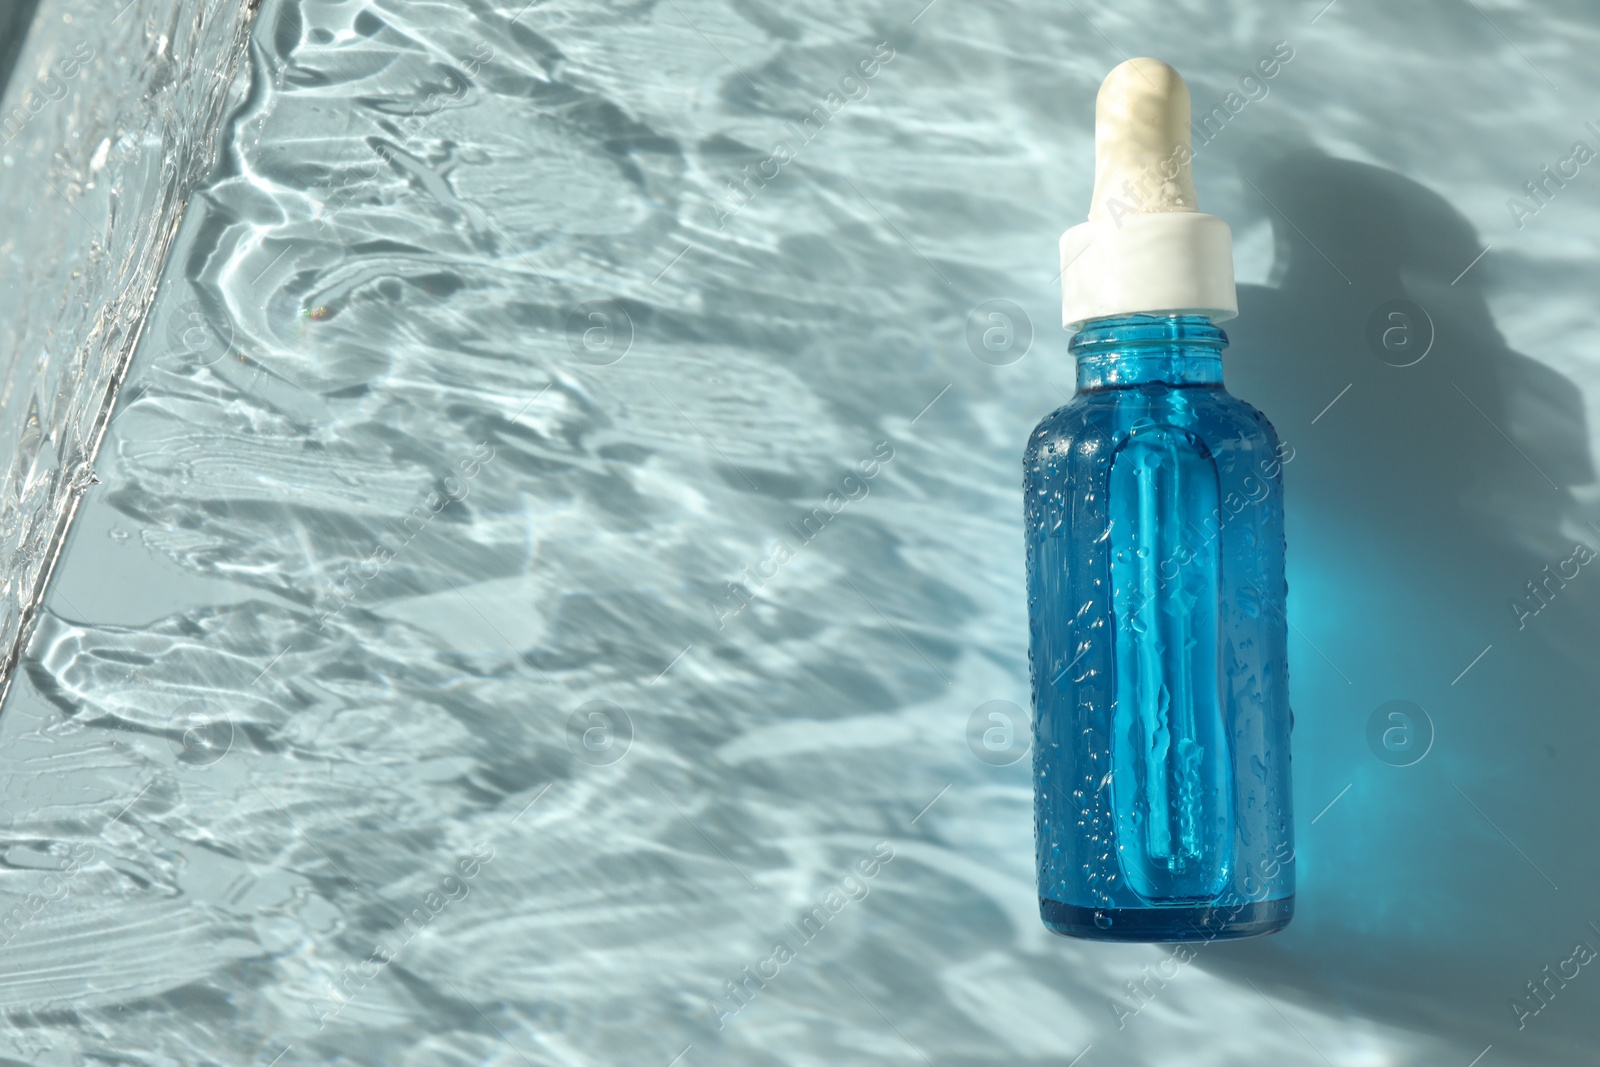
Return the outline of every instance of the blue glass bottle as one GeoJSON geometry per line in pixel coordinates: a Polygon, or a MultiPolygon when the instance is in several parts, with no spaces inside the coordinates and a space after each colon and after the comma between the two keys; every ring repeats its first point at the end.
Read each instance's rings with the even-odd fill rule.
{"type": "Polygon", "coordinates": [[[1070,342],[1077,362],[1077,395],[1038,424],[1026,451],[1026,527],[1034,720],[1035,819],[1041,917],[1053,932],[1100,940],[1186,941],[1253,936],[1283,928],[1292,916],[1294,893],[1281,466],[1293,457],[1263,415],[1222,387],[1223,331],[1202,315],[1131,315],[1085,322],[1070,342]]]}

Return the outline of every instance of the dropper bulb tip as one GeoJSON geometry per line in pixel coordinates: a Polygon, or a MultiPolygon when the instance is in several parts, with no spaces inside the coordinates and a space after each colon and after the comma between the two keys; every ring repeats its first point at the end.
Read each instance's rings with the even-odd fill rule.
{"type": "Polygon", "coordinates": [[[1191,168],[1190,93],[1178,70],[1157,58],[1131,58],[1113,68],[1103,81],[1097,95],[1095,120],[1096,178],[1089,219],[1116,218],[1129,213],[1198,211],[1191,168]]]}

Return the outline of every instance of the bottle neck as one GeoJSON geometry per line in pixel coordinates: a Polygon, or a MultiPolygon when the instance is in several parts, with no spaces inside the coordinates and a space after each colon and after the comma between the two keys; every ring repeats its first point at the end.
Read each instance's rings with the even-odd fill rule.
{"type": "Polygon", "coordinates": [[[1157,383],[1175,386],[1222,385],[1222,351],[1228,344],[1227,335],[1206,316],[1196,315],[1152,316],[1132,315],[1087,321],[1072,338],[1068,349],[1077,359],[1077,387],[1079,391],[1157,383]]]}

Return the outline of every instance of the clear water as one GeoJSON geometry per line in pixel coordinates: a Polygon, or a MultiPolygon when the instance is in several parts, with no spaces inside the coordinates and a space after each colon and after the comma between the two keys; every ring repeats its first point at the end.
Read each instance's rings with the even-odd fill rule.
{"type": "Polygon", "coordinates": [[[92,0],[25,0],[0,11],[0,303],[0,476],[0,670],[9,684],[71,519],[95,476],[92,464],[113,411],[117,391],[155,299],[158,279],[183,209],[209,168],[249,30],[247,0],[220,0],[198,9],[179,0],[118,0],[113,9],[92,0]]]}
{"type": "Polygon", "coordinates": [[[1093,322],[1071,342],[1078,364],[1078,394],[1038,425],[1024,458],[1032,675],[1035,715],[1035,814],[1041,911],[1052,930],[1100,940],[1194,940],[1264,932],[1288,922],[1293,893],[1282,468],[1291,457],[1264,416],[1223,388],[1224,333],[1204,318],[1132,318],[1093,322]]]}
{"type": "MultiPolygon", "coordinates": [[[[1580,136],[1600,88],[1592,4],[1370,5],[1171,4],[790,6],[712,2],[512,4],[265,0],[219,144],[221,164],[191,202],[31,646],[0,717],[0,919],[40,893],[0,972],[0,1055],[22,1063],[501,1065],[926,1063],[951,1064],[1471,1064],[1582,1064],[1590,1058],[1600,986],[1587,968],[1520,1030],[1509,1000],[1587,934],[1600,858],[1582,842],[1600,794],[1594,774],[1600,587],[1587,567],[1520,630],[1508,602],[1600,519],[1592,468],[1600,202],[1574,182],[1519,231],[1505,199],[1580,136]],[[1295,710],[1296,919],[1278,936],[1183,949],[1060,939],[1039,924],[1027,751],[1027,630],[1020,450],[1075,385],[1054,277],[1058,234],[1086,210],[1093,88],[1124,51],[1175,58],[1208,108],[1283,37],[1296,56],[1199,156],[1200,203],[1235,227],[1244,311],[1228,328],[1227,381],[1297,449],[1284,475],[1295,710]],[[1414,365],[1367,339],[1373,312],[1400,298],[1426,308],[1435,343],[1414,365]],[[886,40],[894,56],[802,146],[795,126],[886,40]],[[1373,751],[1367,722],[1410,701],[1417,751],[1373,751]],[[730,218],[727,182],[759,172],[781,139],[793,157],[730,218]]],[[[154,45],[127,34],[132,64],[154,45]]]]}

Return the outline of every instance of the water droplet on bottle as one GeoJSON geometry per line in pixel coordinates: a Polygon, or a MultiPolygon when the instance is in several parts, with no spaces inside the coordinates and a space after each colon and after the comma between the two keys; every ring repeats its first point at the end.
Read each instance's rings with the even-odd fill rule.
{"type": "Polygon", "coordinates": [[[1093,920],[1096,926],[1101,929],[1109,929],[1113,924],[1113,919],[1102,911],[1096,911],[1093,916],[1093,920]]]}

